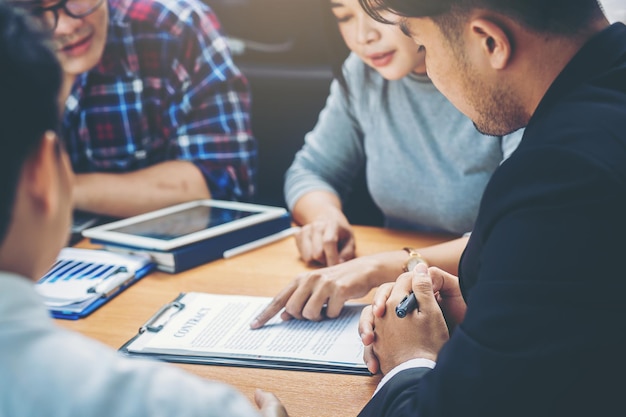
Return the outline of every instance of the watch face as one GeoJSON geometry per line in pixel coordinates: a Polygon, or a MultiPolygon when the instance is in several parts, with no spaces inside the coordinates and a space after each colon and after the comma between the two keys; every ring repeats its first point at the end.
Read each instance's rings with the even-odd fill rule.
{"type": "Polygon", "coordinates": [[[408,272],[413,270],[419,263],[424,263],[428,268],[428,264],[424,258],[413,248],[406,247],[402,249],[408,253],[409,257],[404,265],[404,272],[408,272]]]}
{"type": "Polygon", "coordinates": [[[421,257],[414,255],[408,259],[406,266],[408,272],[409,271],[413,271],[414,268],[420,263],[425,263],[425,262],[421,257]]]}

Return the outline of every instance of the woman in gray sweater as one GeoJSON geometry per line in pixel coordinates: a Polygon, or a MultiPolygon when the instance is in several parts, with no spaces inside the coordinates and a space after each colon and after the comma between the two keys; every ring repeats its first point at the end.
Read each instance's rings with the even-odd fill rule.
{"type": "Polygon", "coordinates": [[[352,53],[343,65],[343,73],[332,83],[330,95],[315,127],[305,138],[305,144],[286,173],[285,192],[287,202],[295,221],[302,226],[296,240],[302,259],[328,266],[299,276],[275,298],[275,302],[262,313],[251,327],[259,327],[284,306],[283,318],[321,319],[324,304],[327,317],[336,317],[346,300],[363,296],[373,287],[397,278],[408,258],[426,261],[454,273],[466,239],[462,238],[434,247],[393,251],[355,259],[355,242],[351,226],[342,209],[358,173],[365,169],[369,193],[383,214],[386,227],[433,232],[462,236],[472,230],[482,193],[492,173],[520,142],[521,132],[505,137],[485,136],[437,90],[426,74],[424,53],[394,25],[385,25],[374,21],[362,10],[357,0],[332,0],[330,5],[343,38],[352,53]]]}

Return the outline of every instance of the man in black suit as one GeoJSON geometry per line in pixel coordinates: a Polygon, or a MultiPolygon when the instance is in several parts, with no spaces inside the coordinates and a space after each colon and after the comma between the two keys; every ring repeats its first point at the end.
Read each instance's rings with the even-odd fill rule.
{"type": "Polygon", "coordinates": [[[626,26],[618,22],[610,26],[596,0],[360,0],[373,17],[397,23],[426,53],[427,71],[437,87],[486,134],[503,135],[526,126],[521,145],[495,173],[484,194],[477,222],[460,264],[459,279],[440,270],[422,266],[377,291],[373,305],[364,310],[360,326],[369,369],[386,375],[378,392],[362,412],[361,416],[412,415],[460,416],[625,415],[622,398],[626,368],[626,287],[621,240],[626,234],[626,26]],[[419,308],[402,320],[394,315],[394,307],[411,289],[417,296],[419,308]]]}
{"type": "Polygon", "coordinates": [[[484,193],[478,218],[460,264],[459,278],[422,264],[377,291],[373,304],[364,310],[359,330],[366,348],[365,359],[370,370],[384,375],[378,390],[359,416],[591,416],[626,415],[623,399],[626,370],[626,281],[622,240],[626,234],[626,26],[621,23],[609,24],[596,0],[360,0],[364,8],[376,19],[400,26],[426,53],[427,70],[435,85],[486,134],[504,135],[526,126],[523,138],[515,153],[497,169],[484,193]],[[412,290],[417,295],[418,307],[403,318],[397,317],[393,309],[412,290]]]}

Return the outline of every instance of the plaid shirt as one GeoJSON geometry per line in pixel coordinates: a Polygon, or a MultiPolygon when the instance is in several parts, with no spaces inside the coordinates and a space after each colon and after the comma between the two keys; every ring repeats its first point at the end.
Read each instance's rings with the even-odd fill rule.
{"type": "Polygon", "coordinates": [[[257,158],[256,142],[251,133],[249,113],[250,99],[247,81],[233,63],[224,38],[220,33],[218,20],[209,8],[198,0],[109,0],[109,22],[107,42],[102,59],[96,67],[78,77],[66,102],[62,128],[75,172],[128,172],[173,159],[192,161],[203,172],[213,199],[247,199],[254,193],[257,158]]]}

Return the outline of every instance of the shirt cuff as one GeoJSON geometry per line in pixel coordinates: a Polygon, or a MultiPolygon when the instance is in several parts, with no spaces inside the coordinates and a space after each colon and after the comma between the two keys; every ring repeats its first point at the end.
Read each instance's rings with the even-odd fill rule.
{"type": "Polygon", "coordinates": [[[431,360],[423,358],[416,358],[407,361],[397,366],[384,376],[378,385],[373,395],[374,396],[390,379],[401,371],[413,368],[424,368],[424,367],[432,369],[435,367],[436,363],[431,360]]]}

